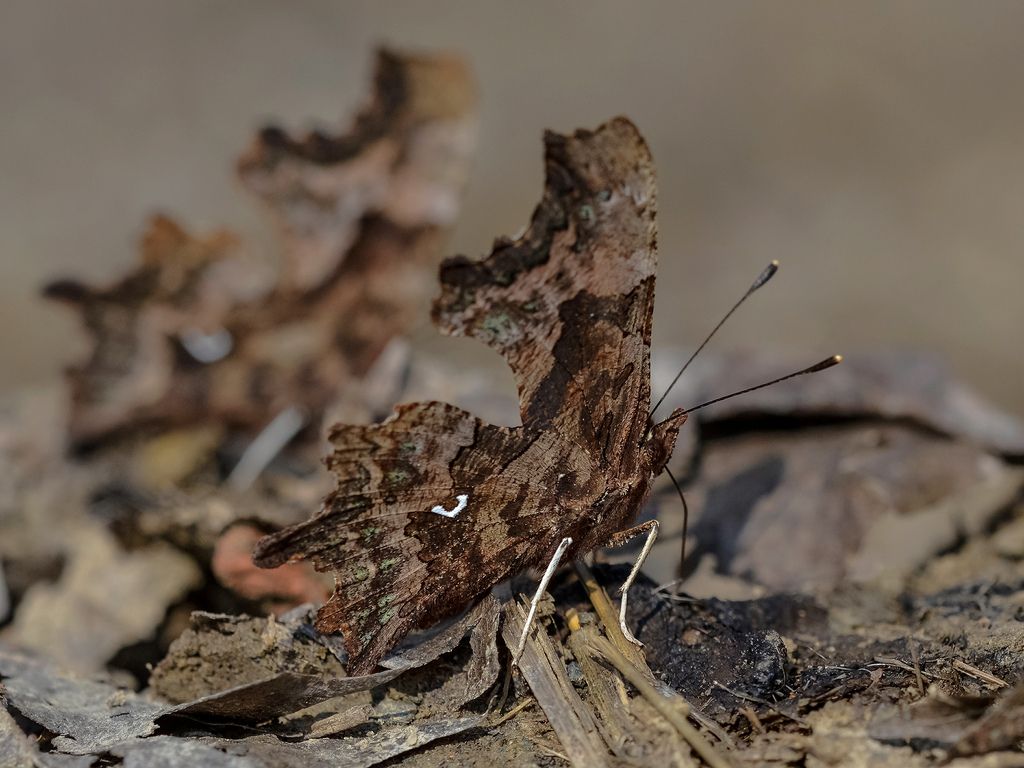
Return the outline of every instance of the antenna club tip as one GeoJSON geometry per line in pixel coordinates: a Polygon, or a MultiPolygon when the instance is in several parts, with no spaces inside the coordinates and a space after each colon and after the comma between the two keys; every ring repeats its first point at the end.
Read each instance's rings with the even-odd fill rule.
{"type": "Polygon", "coordinates": [[[748,296],[761,287],[771,279],[777,271],[779,263],[778,260],[772,260],[768,266],[766,266],[751,286],[746,295],[748,296]]]}
{"type": "Polygon", "coordinates": [[[800,372],[800,374],[820,372],[839,364],[843,359],[841,355],[834,355],[800,372]]]}

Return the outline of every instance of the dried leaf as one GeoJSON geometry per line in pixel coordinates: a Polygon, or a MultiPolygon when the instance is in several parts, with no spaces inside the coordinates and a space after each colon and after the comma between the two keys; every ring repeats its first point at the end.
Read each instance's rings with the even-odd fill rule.
{"type": "MultiPolygon", "coordinates": [[[[441,55],[415,56],[382,50],[378,53],[373,100],[359,113],[349,133],[333,136],[316,131],[296,140],[277,127],[266,127],[239,161],[239,174],[246,186],[265,200],[277,216],[285,238],[286,265],[281,281],[283,290],[304,293],[323,285],[347,258],[384,255],[390,239],[403,239],[402,249],[417,251],[415,233],[427,233],[431,242],[439,231],[454,224],[475,143],[475,91],[465,64],[457,57],[441,55]]],[[[369,325],[373,319],[387,319],[379,312],[354,312],[356,323],[369,325]]],[[[402,291],[404,286],[392,284],[392,290],[402,291]]],[[[363,309],[372,308],[369,295],[363,309]]]]}
{"type": "Polygon", "coordinates": [[[154,218],[143,241],[141,265],[110,287],[94,289],[72,281],[53,283],[46,294],[78,308],[93,342],[89,359],[69,372],[72,393],[71,436],[76,443],[89,443],[151,424],[166,426],[222,423],[255,433],[288,407],[300,407],[313,424],[334,399],[366,374],[391,339],[409,329],[428,300],[444,234],[454,221],[474,144],[474,93],[467,70],[457,59],[444,56],[409,56],[384,52],[379,55],[375,95],[348,133],[332,137],[317,132],[297,141],[276,128],[265,129],[238,163],[243,182],[268,203],[285,228],[283,268],[275,284],[251,286],[251,263],[244,258],[236,238],[225,232],[197,238],[166,217],[154,218]]]}
{"type": "Polygon", "coordinates": [[[436,740],[450,737],[482,724],[482,716],[447,716],[414,724],[385,728],[369,736],[357,737],[312,739],[296,742],[285,742],[270,736],[258,736],[235,740],[203,740],[207,744],[234,755],[243,756],[262,768],[336,768],[340,766],[363,768],[379,764],[422,747],[436,740]]]}
{"type": "Polygon", "coordinates": [[[825,591],[852,577],[867,579],[899,579],[963,535],[976,530],[1011,501],[1022,481],[1020,473],[974,447],[921,434],[904,426],[832,427],[807,432],[746,434],[710,442],[701,463],[701,475],[688,494],[697,518],[691,529],[697,542],[692,555],[714,554],[721,570],[775,590],[825,591]],[[900,530],[898,535],[885,534],[887,529],[900,530]]]}
{"type": "Polygon", "coordinates": [[[112,535],[99,526],[81,524],[69,539],[74,548],[59,580],[54,584],[37,583],[26,592],[13,622],[4,635],[5,639],[44,655],[65,667],[80,672],[99,671],[123,647],[152,637],[169,607],[201,583],[201,572],[192,559],[168,545],[160,542],[132,551],[123,551],[112,535]]]}
{"type": "Polygon", "coordinates": [[[165,705],[147,700],[135,694],[101,683],[76,678],[60,672],[50,665],[0,645],[0,675],[10,703],[19,713],[56,735],[52,743],[60,751],[75,755],[97,754],[107,751],[110,747],[153,732],[155,716],[167,709],[165,705]]]}
{"type": "Polygon", "coordinates": [[[204,768],[262,768],[267,764],[255,758],[234,754],[228,749],[231,743],[225,743],[222,750],[208,739],[194,738],[177,738],[169,736],[153,736],[128,742],[114,747],[110,750],[111,754],[123,758],[123,768],[191,768],[200,766],[204,768]]]}
{"type": "Polygon", "coordinates": [[[153,670],[149,681],[154,693],[169,701],[177,703],[189,702],[229,689],[263,680],[270,676],[285,672],[307,675],[344,675],[344,667],[332,651],[311,628],[307,614],[277,619],[193,612],[188,629],[172,643],[167,655],[153,670]]]}
{"type": "Polygon", "coordinates": [[[323,603],[329,598],[331,589],[327,580],[306,563],[289,563],[272,570],[258,568],[253,564],[251,555],[254,545],[266,532],[255,526],[243,523],[229,527],[217,541],[211,561],[211,570],[219,583],[249,600],[264,602],[270,610],[278,613],[304,603],[323,603]]]}
{"type": "MultiPolygon", "coordinates": [[[[425,641],[383,661],[386,671],[357,677],[344,677],[297,671],[283,663],[281,671],[200,697],[175,709],[174,715],[225,717],[240,720],[266,720],[300,710],[329,699],[381,686],[394,680],[405,672],[427,665],[456,647],[471,627],[484,634],[495,630],[493,616],[499,609],[495,600],[489,597],[461,619],[425,641]]],[[[177,673],[183,676],[193,674],[184,660],[176,660],[177,673]]],[[[238,643],[236,665],[246,658],[245,643],[238,643]]],[[[194,654],[205,654],[204,647],[210,640],[199,639],[194,654]]],[[[229,644],[222,640],[214,640],[230,656],[233,652],[229,644]]],[[[473,690],[480,684],[467,678],[464,690],[473,690]]],[[[486,648],[486,653],[493,653],[482,637],[475,646],[486,648]]],[[[489,661],[481,665],[488,675],[495,668],[489,661]]],[[[311,626],[305,625],[313,637],[320,637],[311,626]]],[[[166,679],[160,684],[165,689],[168,685],[166,679]]],[[[461,683],[451,683],[457,690],[461,683]]],[[[204,677],[199,667],[199,680],[204,677]]],[[[224,665],[227,661],[221,660],[217,664],[224,665]]],[[[177,683],[178,688],[188,683],[177,683]]],[[[494,682],[492,678],[485,688],[494,682]]]]}

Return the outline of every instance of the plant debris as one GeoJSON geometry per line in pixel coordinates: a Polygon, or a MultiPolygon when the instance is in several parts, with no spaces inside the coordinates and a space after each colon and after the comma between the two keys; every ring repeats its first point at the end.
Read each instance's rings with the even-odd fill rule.
{"type": "MultiPolygon", "coordinates": [[[[150,221],[137,267],[105,288],[59,280],[48,293],[78,308],[93,345],[65,383],[0,400],[0,764],[3,768],[369,766],[759,766],[1024,767],[1024,426],[984,402],[929,357],[884,351],[850,357],[843,367],[693,412],[669,465],[683,483],[691,512],[686,562],[680,564],[682,509],[674,487],[660,481],[639,520],[660,519],[661,535],[631,591],[625,621],[645,646],[634,647],[621,632],[613,592],[625,581],[641,540],[558,570],[544,595],[518,665],[511,660],[536,583],[529,572],[512,578],[438,627],[416,628],[371,672],[355,675],[342,636],[318,631],[314,616],[333,586],[304,562],[257,570],[249,555],[259,537],[307,519],[334,484],[321,462],[325,422],[372,423],[401,400],[444,400],[497,424],[518,424],[518,401],[499,394],[485,374],[411,351],[405,339],[435,288],[444,235],[455,224],[475,138],[474,90],[465,65],[451,56],[380,53],[372,97],[347,132],[263,130],[237,163],[242,183],[264,202],[282,230],[281,266],[273,276],[254,269],[251,246],[227,231],[195,236],[167,216],[150,221]]],[[[791,366],[775,353],[708,351],[697,359],[665,406],[688,406],[769,378],[791,366]]],[[[686,356],[664,348],[653,359],[675,365],[686,356]]],[[[655,368],[653,389],[662,392],[672,372],[655,368]]],[[[581,232],[594,215],[580,209],[581,232]]]]}

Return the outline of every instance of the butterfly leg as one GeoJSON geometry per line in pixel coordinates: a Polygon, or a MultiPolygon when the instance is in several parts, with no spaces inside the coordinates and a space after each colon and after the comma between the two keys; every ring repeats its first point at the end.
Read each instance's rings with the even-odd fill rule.
{"type": "Polygon", "coordinates": [[[556,550],[543,575],[536,592],[532,599],[528,613],[520,638],[513,656],[513,665],[517,664],[525,646],[534,617],[540,601],[550,581],[554,574],[565,551],[572,543],[572,538],[566,537],[560,543],[556,550]]]}
{"type": "Polygon", "coordinates": [[[624,544],[642,534],[647,532],[647,538],[639,555],[629,575],[619,590],[621,595],[620,608],[620,629],[627,640],[640,647],[644,647],[642,643],[633,636],[626,623],[626,616],[628,591],[638,574],[654,544],[661,524],[656,520],[652,520],[613,535],[605,545],[609,547],[616,547],[624,544]]]}

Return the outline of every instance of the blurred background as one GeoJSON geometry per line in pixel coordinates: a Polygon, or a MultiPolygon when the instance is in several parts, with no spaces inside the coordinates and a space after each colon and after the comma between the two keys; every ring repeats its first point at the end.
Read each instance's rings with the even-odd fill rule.
{"type": "MultiPolygon", "coordinates": [[[[1012,2],[661,2],[633,3],[307,2],[7,2],[0,8],[0,211],[0,391],[48,380],[85,350],[73,313],[38,299],[40,285],[60,275],[107,283],[135,263],[137,238],[147,214],[166,210],[197,233],[224,226],[259,240],[274,257],[274,235],[261,209],[235,185],[233,163],[255,129],[270,119],[294,129],[335,124],[364,100],[376,45],[451,50],[468,58],[481,90],[481,139],[471,187],[450,251],[480,256],[496,235],[516,233],[527,220],[541,188],[541,131],[592,127],[616,113],[631,116],[651,143],[659,172],[661,262],[655,323],[655,345],[695,344],[771,258],[783,261],[781,276],[728,327],[720,343],[800,351],[810,363],[828,354],[886,347],[925,349],[950,359],[958,373],[998,403],[1024,416],[1024,361],[1019,334],[1024,328],[1022,229],[1024,225],[1024,4],[1012,2]]],[[[436,351],[464,354],[473,341],[436,338],[425,316],[418,341],[436,351]]],[[[498,356],[480,350],[480,363],[501,370],[498,356]]]]}

